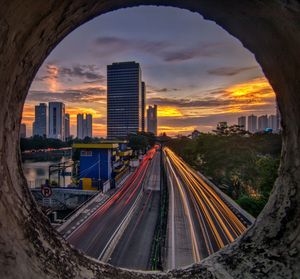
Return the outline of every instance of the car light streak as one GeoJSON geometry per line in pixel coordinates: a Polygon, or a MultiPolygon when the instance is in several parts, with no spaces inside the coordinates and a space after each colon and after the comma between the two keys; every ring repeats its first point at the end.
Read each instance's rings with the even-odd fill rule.
{"type": "Polygon", "coordinates": [[[195,262],[199,262],[201,260],[197,242],[197,238],[196,236],[194,223],[191,216],[191,211],[189,205],[187,201],[186,194],[181,184],[182,184],[178,179],[176,174],[171,163],[170,162],[168,157],[167,160],[167,161],[172,172],[174,178],[175,178],[178,188],[179,189],[183,204],[185,213],[188,219],[189,226],[191,238],[192,245],[193,257],[195,262]]]}
{"type": "MultiPolygon", "coordinates": [[[[195,209],[194,220],[199,225],[208,255],[223,247],[232,241],[244,232],[246,228],[242,221],[237,217],[223,200],[197,173],[172,151],[168,148],[163,149],[170,170],[175,179],[181,193],[181,187],[184,186],[188,190],[184,193],[189,194],[189,200],[185,195],[181,194],[184,207],[188,207],[188,204],[193,204],[195,209]]],[[[193,252],[194,250],[194,245],[199,246],[200,244],[194,244],[196,237],[190,236],[193,243],[193,252]]]]}

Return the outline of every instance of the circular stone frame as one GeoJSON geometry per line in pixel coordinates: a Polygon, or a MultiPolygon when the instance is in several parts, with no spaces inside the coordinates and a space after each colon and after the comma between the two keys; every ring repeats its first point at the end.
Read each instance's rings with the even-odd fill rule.
{"type": "Polygon", "coordinates": [[[0,278],[192,278],[295,278],[300,276],[300,165],[300,3],[296,0],[275,0],[271,1],[251,0],[160,0],[65,0],[61,1],[51,0],[44,1],[28,0],[1,0],[0,16],[0,152],[0,278]],[[244,46],[254,54],[276,94],[282,118],[283,142],[279,175],[268,203],[251,228],[233,243],[216,253],[196,264],[182,269],[165,272],[140,272],[121,269],[99,262],[80,253],[69,245],[51,226],[47,219],[37,207],[29,191],[22,171],[21,158],[19,147],[19,131],[24,102],[32,81],[39,68],[52,49],[68,34],[78,26],[101,14],[121,8],[131,7],[139,5],[159,5],[177,7],[199,13],[205,18],[215,22],[241,41],[244,46]]]}

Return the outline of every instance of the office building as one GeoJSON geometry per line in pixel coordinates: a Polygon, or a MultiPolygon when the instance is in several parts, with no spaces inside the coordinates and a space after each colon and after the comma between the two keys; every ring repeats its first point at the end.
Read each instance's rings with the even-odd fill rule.
{"type": "Polygon", "coordinates": [[[248,131],[251,133],[256,133],[257,131],[257,116],[256,116],[252,114],[253,115],[248,116],[248,131]]]}
{"type": "Polygon", "coordinates": [[[49,119],[48,123],[49,123],[48,137],[50,138],[59,139],[63,141],[65,140],[65,105],[61,102],[49,102],[49,119]]]}
{"type": "Polygon", "coordinates": [[[47,105],[44,103],[40,103],[39,105],[35,106],[35,119],[33,123],[33,136],[39,136],[46,137],[47,135],[47,105]]]}
{"type": "Polygon", "coordinates": [[[141,93],[142,94],[141,97],[141,107],[142,105],[141,112],[141,128],[142,132],[145,132],[145,114],[146,98],[146,87],[145,82],[142,82],[141,89],[142,90],[141,93]]]}
{"type": "Polygon", "coordinates": [[[20,138],[26,138],[26,124],[22,123],[20,127],[20,138]]]}
{"type": "Polygon", "coordinates": [[[238,118],[238,126],[241,128],[239,129],[246,130],[246,117],[244,116],[242,116],[238,118]]]}
{"type": "Polygon", "coordinates": [[[83,139],[87,137],[93,138],[92,137],[92,115],[90,114],[85,114],[87,115],[81,114],[77,114],[77,138],[79,139],[83,139]]]}
{"type": "Polygon", "coordinates": [[[267,115],[263,115],[259,117],[258,118],[258,131],[261,132],[265,131],[268,127],[269,129],[268,124],[268,117],[267,115]]]}
{"type": "Polygon", "coordinates": [[[139,63],[133,62],[121,62],[119,63],[115,63],[107,66],[107,137],[110,139],[126,137],[129,133],[136,133],[141,130],[142,100],[141,69],[139,63]]]}
{"type": "Polygon", "coordinates": [[[154,107],[150,106],[148,107],[147,114],[147,131],[153,133],[155,135],[157,135],[157,105],[152,106],[154,107]]]}
{"type": "Polygon", "coordinates": [[[70,114],[65,114],[65,138],[66,140],[70,138],[70,114]]]}

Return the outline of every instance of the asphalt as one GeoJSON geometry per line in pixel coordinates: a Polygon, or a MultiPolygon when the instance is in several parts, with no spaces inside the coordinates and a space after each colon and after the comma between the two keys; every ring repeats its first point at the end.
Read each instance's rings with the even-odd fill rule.
{"type": "Polygon", "coordinates": [[[142,190],[142,183],[148,170],[150,161],[149,158],[154,155],[146,155],[140,165],[130,177],[126,181],[122,187],[111,197],[108,199],[98,208],[82,223],[73,230],[72,233],[67,236],[67,240],[75,247],[88,255],[92,257],[101,259],[101,256],[107,247],[107,244],[112,241],[112,236],[116,233],[122,222],[134,205],[137,198],[142,190]]]}
{"type": "Polygon", "coordinates": [[[111,256],[109,263],[119,267],[142,270],[148,270],[151,268],[150,263],[152,244],[157,220],[160,208],[160,154],[156,153],[152,160],[146,177],[143,184],[143,195],[141,201],[138,205],[128,226],[111,256]]]}
{"type": "Polygon", "coordinates": [[[168,230],[167,250],[166,269],[172,269],[195,263],[215,252],[231,242],[246,230],[247,225],[245,221],[238,212],[234,212],[216,191],[211,187],[190,167],[185,162],[169,149],[165,147],[164,152],[164,158],[167,169],[169,180],[169,210],[167,232],[168,230]]]}

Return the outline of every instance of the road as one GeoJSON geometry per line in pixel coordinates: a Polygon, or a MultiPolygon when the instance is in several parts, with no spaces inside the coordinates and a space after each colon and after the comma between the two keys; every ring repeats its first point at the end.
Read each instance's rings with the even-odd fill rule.
{"type": "Polygon", "coordinates": [[[150,263],[152,244],[156,226],[158,215],[160,211],[160,154],[158,151],[154,156],[150,165],[143,184],[144,192],[141,201],[137,207],[128,226],[111,256],[109,263],[119,267],[142,270],[148,270],[151,268],[150,263]]]}
{"type": "Polygon", "coordinates": [[[145,155],[140,165],[130,177],[126,181],[122,187],[101,206],[94,211],[86,220],[77,227],[67,236],[67,240],[78,249],[90,256],[105,261],[107,254],[109,257],[109,252],[115,240],[115,236],[119,234],[119,231],[128,219],[130,214],[134,209],[138,200],[141,196],[142,190],[142,183],[146,175],[150,162],[156,151],[153,148],[145,155]]]}
{"type": "Polygon", "coordinates": [[[231,209],[229,205],[199,176],[197,172],[190,167],[180,158],[168,148],[164,148],[164,160],[167,170],[169,178],[169,204],[168,227],[168,242],[166,268],[171,269],[197,262],[220,249],[231,242],[245,231],[250,222],[241,215],[237,216],[231,209]]]}

